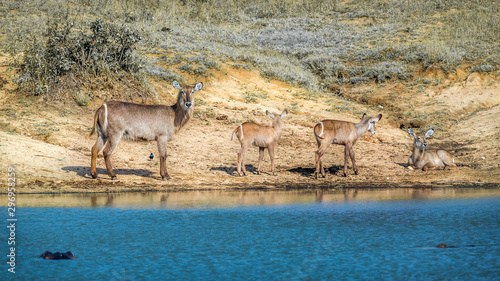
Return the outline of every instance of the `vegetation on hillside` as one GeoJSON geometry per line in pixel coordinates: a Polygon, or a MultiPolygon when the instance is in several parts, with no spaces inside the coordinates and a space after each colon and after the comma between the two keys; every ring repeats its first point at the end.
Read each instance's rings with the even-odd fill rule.
{"type": "Polygon", "coordinates": [[[416,74],[432,66],[441,68],[445,73],[455,71],[459,66],[471,72],[488,72],[500,70],[500,3],[496,0],[433,0],[356,0],[352,1],[324,0],[245,1],[241,0],[110,0],[88,1],[35,0],[26,5],[21,1],[7,1],[0,6],[2,50],[17,58],[17,81],[35,94],[42,94],[58,83],[61,76],[73,75],[104,76],[111,77],[125,71],[140,79],[147,77],[170,80],[191,76],[207,76],[214,69],[220,69],[222,63],[240,67],[259,69],[263,77],[281,80],[294,85],[314,90],[324,90],[341,85],[373,82],[382,83],[392,79],[420,81],[416,74]]]}

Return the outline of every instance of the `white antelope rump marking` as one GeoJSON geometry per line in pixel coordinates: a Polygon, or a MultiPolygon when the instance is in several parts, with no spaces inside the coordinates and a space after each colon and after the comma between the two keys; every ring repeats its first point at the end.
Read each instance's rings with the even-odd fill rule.
{"type": "Polygon", "coordinates": [[[247,122],[240,125],[233,131],[231,140],[233,140],[235,135],[237,136],[241,144],[241,149],[238,155],[237,171],[239,176],[246,175],[246,169],[244,164],[244,160],[246,152],[251,145],[259,147],[259,161],[257,170],[257,174],[260,174],[261,164],[264,154],[265,147],[267,148],[271,160],[272,174],[276,175],[274,162],[275,156],[275,149],[276,147],[282,132],[282,119],[288,114],[286,109],[279,115],[274,115],[266,111],[266,115],[273,119],[273,123],[272,127],[259,125],[252,122],[247,122]]]}
{"type": "Polygon", "coordinates": [[[156,140],[160,159],[160,173],[163,180],[167,180],[170,178],[167,171],[166,163],[166,144],[189,120],[192,116],[193,112],[193,93],[202,89],[203,85],[201,82],[192,87],[181,87],[177,81],[173,81],[173,85],[175,89],[179,90],[177,103],[171,106],[161,105],[145,105],[116,101],[110,101],[106,103],[97,110],[94,117],[94,124],[90,136],[96,131],[98,136],[95,144],[92,148],[91,169],[90,173],[93,178],[97,178],[96,163],[97,156],[100,151],[104,147],[103,153],[105,161],[107,173],[112,179],[116,179],[111,162],[111,157],[112,153],[122,138],[138,141],[142,140],[149,141],[156,140]]]}
{"type": "Polygon", "coordinates": [[[323,165],[323,157],[328,147],[332,144],[345,145],[345,152],[343,174],[347,176],[347,161],[350,156],[355,174],[358,174],[358,170],[355,161],[355,156],[352,147],[361,136],[367,131],[369,131],[373,134],[375,134],[375,123],[379,121],[382,117],[382,113],[374,117],[369,117],[365,114],[363,114],[362,121],[357,124],[351,122],[335,120],[324,120],[318,123],[314,128],[314,134],[318,145],[318,149],[315,154],[315,176],[317,179],[320,172],[323,177],[327,177],[323,165]]]}
{"type": "Polygon", "coordinates": [[[103,131],[106,131],[107,123],[108,111],[106,103],[103,104],[104,108],[104,120],[102,128],[103,131]]]}
{"type": "Polygon", "coordinates": [[[441,149],[435,150],[426,149],[428,145],[425,138],[432,136],[434,132],[432,129],[428,130],[425,134],[415,134],[410,127],[408,130],[409,135],[414,138],[414,142],[413,153],[409,158],[408,163],[409,167],[419,169],[425,170],[442,169],[452,169],[456,168],[456,164],[454,162],[454,158],[450,152],[441,149]]]}
{"type": "Polygon", "coordinates": [[[240,137],[238,139],[241,141],[244,137],[243,133],[242,124],[240,124],[238,128],[233,132],[231,140],[233,140],[235,134],[238,132],[240,133],[240,137]],[[239,127],[239,132],[238,130],[239,127]]]}
{"type": "Polygon", "coordinates": [[[321,122],[317,123],[321,125],[321,130],[318,136],[321,137],[322,137],[324,130],[324,126],[323,122],[321,122]]]}

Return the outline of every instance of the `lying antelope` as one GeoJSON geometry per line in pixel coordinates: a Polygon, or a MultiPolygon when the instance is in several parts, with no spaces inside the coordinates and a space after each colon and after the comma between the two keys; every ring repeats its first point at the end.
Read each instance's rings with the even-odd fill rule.
{"type": "Polygon", "coordinates": [[[156,140],[158,148],[160,160],[160,173],[163,180],[167,180],[170,178],[167,171],[166,163],[166,144],[188,121],[192,117],[193,111],[193,93],[202,89],[203,83],[196,83],[195,87],[181,87],[177,81],[173,81],[173,85],[175,89],[179,90],[177,103],[171,106],[161,105],[145,105],[115,101],[110,101],[104,104],[95,112],[94,123],[90,136],[96,131],[98,136],[96,143],[92,148],[91,169],[91,176],[97,179],[96,163],[97,155],[104,146],[103,154],[105,161],[107,173],[113,179],[117,179],[111,164],[111,156],[113,151],[122,138],[134,140],[142,140],[149,141],[156,140]]]}
{"type": "Polygon", "coordinates": [[[352,162],[354,172],[358,175],[358,170],[355,161],[355,156],[352,147],[361,136],[367,131],[369,131],[373,134],[375,134],[375,123],[379,121],[382,117],[382,113],[374,117],[369,117],[365,114],[363,114],[362,121],[357,124],[351,122],[334,120],[324,120],[315,125],[314,130],[314,134],[318,145],[318,149],[315,154],[316,167],[315,172],[315,176],[317,179],[320,172],[324,178],[326,175],[323,165],[323,156],[328,147],[332,144],[339,144],[345,146],[345,155],[343,173],[345,177],[347,174],[347,165],[348,157],[350,157],[352,162]]]}
{"type": "Polygon", "coordinates": [[[426,150],[427,146],[426,138],[432,136],[434,132],[432,129],[428,130],[425,134],[415,134],[410,127],[407,132],[414,138],[414,145],[413,152],[408,161],[409,167],[414,168],[425,170],[442,169],[452,169],[456,167],[456,165],[454,162],[454,158],[448,151],[440,149],[436,150],[426,150]]]}
{"type": "Polygon", "coordinates": [[[276,175],[274,162],[275,154],[275,149],[276,147],[282,132],[282,119],[288,114],[286,109],[279,115],[274,115],[267,111],[266,110],[266,115],[273,119],[273,123],[272,127],[259,125],[252,122],[246,122],[238,126],[233,132],[231,139],[233,141],[235,134],[241,143],[241,149],[238,156],[237,172],[240,177],[243,169],[243,175],[246,175],[246,171],[244,163],[244,160],[246,152],[251,145],[259,147],[259,161],[257,170],[257,174],[260,174],[260,170],[265,148],[267,148],[271,160],[272,174],[276,175]]]}

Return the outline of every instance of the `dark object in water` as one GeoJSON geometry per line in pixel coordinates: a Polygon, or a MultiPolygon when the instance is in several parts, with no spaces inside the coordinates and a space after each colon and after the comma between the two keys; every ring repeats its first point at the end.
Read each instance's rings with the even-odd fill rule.
{"type": "MultiPolygon", "coordinates": [[[[440,248],[459,248],[456,246],[447,246],[447,245],[443,243],[440,243],[435,247],[440,248]]],[[[468,246],[464,246],[467,247],[477,247],[474,245],[466,245],[468,246]]]]}
{"type": "Polygon", "coordinates": [[[43,259],[50,260],[70,259],[76,259],[71,251],[69,251],[65,253],[61,253],[59,252],[53,253],[49,251],[45,251],[44,253],[39,256],[43,258],[43,259]]]}

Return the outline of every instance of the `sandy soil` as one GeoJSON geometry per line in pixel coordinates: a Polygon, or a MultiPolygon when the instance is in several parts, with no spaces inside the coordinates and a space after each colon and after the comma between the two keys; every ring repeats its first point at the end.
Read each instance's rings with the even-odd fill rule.
{"type": "MultiPolygon", "coordinates": [[[[407,169],[406,164],[411,153],[412,140],[401,127],[407,121],[398,114],[398,102],[409,95],[400,84],[392,84],[382,88],[375,85],[341,89],[343,97],[323,95],[313,99],[304,98],[297,94],[305,91],[291,87],[281,82],[262,79],[256,70],[237,70],[229,68],[202,80],[205,87],[195,96],[195,117],[191,120],[167,146],[167,166],[172,177],[170,181],[160,181],[158,158],[149,161],[149,153],[157,153],[156,142],[121,141],[112,159],[118,180],[112,182],[106,173],[103,158],[99,157],[97,162],[99,179],[90,179],[90,150],[97,136],[87,137],[93,122],[93,113],[102,103],[101,99],[94,100],[85,108],[70,102],[47,102],[39,97],[28,97],[18,93],[14,84],[9,81],[5,58],[0,58],[0,151],[3,175],[1,192],[7,191],[7,166],[13,166],[16,170],[17,193],[70,192],[106,192],[162,190],[255,188],[274,189],[328,187],[438,187],[449,186],[500,187],[500,125],[496,121],[500,120],[500,81],[498,74],[486,76],[458,74],[446,81],[447,87],[430,87],[420,94],[411,96],[415,112],[435,112],[440,110],[453,117],[442,122],[443,130],[437,130],[433,138],[428,140],[431,147],[447,149],[454,154],[459,167],[454,170],[423,171],[407,169]],[[317,147],[311,128],[322,119],[337,119],[358,122],[361,117],[360,111],[365,111],[372,115],[383,113],[383,118],[376,126],[378,132],[374,135],[365,134],[354,147],[360,174],[355,176],[350,168],[348,177],[342,177],[343,146],[331,145],[325,156],[325,165],[330,168],[326,178],[314,179],[314,153],[317,147]],[[249,176],[238,177],[236,173],[236,160],[240,145],[237,140],[231,141],[231,132],[243,121],[252,120],[261,124],[271,124],[271,119],[265,116],[266,109],[277,113],[286,108],[291,112],[286,118],[276,158],[277,176],[271,176],[267,150],[261,176],[255,173],[258,159],[258,148],[250,148],[246,161],[249,176]],[[250,90],[269,95],[255,103],[246,103],[244,97],[250,90]],[[355,110],[325,111],[334,103],[342,104],[349,99],[355,110]],[[367,88],[371,89],[369,97],[378,102],[357,102],[356,96],[367,88]]],[[[147,103],[173,104],[177,92],[165,82],[153,82],[159,97],[147,103]]],[[[100,95],[112,98],[114,93],[100,95]]]]}

